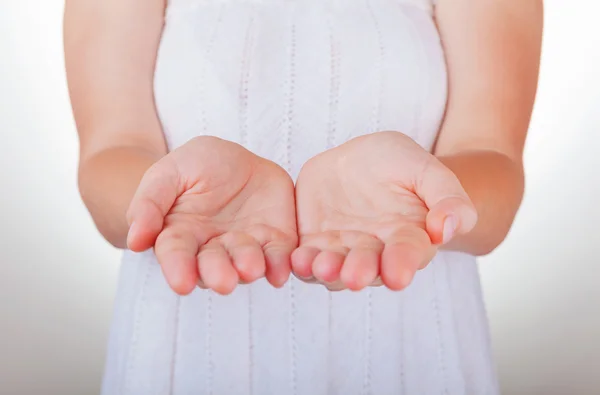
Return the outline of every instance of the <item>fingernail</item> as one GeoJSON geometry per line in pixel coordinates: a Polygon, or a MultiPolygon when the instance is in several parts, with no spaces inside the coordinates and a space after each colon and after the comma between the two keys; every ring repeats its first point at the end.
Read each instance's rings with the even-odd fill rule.
{"type": "Polygon", "coordinates": [[[307,282],[311,282],[315,281],[315,277],[313,276],[306,277],[298,275],[295,276],[302,281],[307,282]]]}
{"type": "Polygon", "coordinates": [[[449,242],[453,237],[456,229],[456,221],[455,216],[451,215],[445,218],[443,229],[443,244],[445,244],[449,242]]]}
{"type": "Polygon", "coordinates": [[[127,244],[129,245],[131,242],[132,236],[135,232],[135,228],[136,224],[134,220],[130,226],[128,231],[127,238],[127,244]]]}

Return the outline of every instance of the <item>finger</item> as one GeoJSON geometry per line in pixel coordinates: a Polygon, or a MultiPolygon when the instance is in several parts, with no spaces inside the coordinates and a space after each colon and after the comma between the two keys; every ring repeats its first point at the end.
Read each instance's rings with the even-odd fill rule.
{"type": "Polygon", "coordinates": [[[421,263],[421,253],[412,244],[400,244],[385,246],[382,255],[381,272],[381,276],[384,283],[389,289],[397,291],[404,289],[409,285],[413,278],[421,263]]]}
{"type": "Polygon", "coordinates": [[[315,278],[320,282],[324,284],[332,284],[338,281],[340,277],[340,272],[344,263],[345,257],[346,259],[347,250],[341,250],[337,251],[321,251],[315,258],[312,265],[312,272],[315,278]]]}
{"type": "Polygon", "coordinates": [[[341,280],[345,286],[354,291],[357,291],[362,289],[375,281],[379,273],[379,268],[380,254],[377,250],[362,248],[353,248],[349,252],[342,269],[340,275],[341,280]]]}
{"type": "Polygon", "coordinates": [[[291,270],[291,255],[295,248],[293,244],[277,243],[269,243],[263,248],[266,266],[265,271],[265,275],[270,284],[277,288],[282,287],[289,278],[291,270]]]}
{"type": "Polygon", "coordinates": [[[293,251],[291,258],[292,269],[295,275],[300,279],[306,281],[310,280],[313,276],[312,270],[313,261],[321,251],[317,248],[308,246],[301,246],[293,251]]]}
{"type": "Polygon", "coordinates": [[[456,175],[436,158],[432,158],[432,162],[425,169],[420,183],[417,183],[416,193],[425,203],[429,210],[426,220],[426,229],[431,239],[434,244],[444,244],[448,242],[457,234],[463,234],[472,230],[477,221],[477,213],[475,208],[456,175]]]}
{"type": "Polygon", "coordinates": [[[263,250],[258,241],[249,235],[244,233],[235,233],[231,232],[224,235],[221,239],[223,245],[229,254],[233,263],[233,267],[237,270],[240,280],[250,283],[260,278],[265,276],[266,266],[264,254],[263,250]]]}
{"type": "Polygon", "coordinates": [[[203,289],[208,289],[208,288],[200,278],[197,282],[197,287],[203,289]]]}
{"type": "Polygon", "coordinates": [[[157,238],[154,250],[168,284],[175,292],[181,295],[186,295],[192,292],[199,278],[196,261],[196,257],[198,249],[198,243],[192,232],[182,227],[171,226],[161,232],[157,238]]]}
{"type": "Polygon", "coordinates": [[[323,284],[329,291],[333,292],[337,292],[342,291],[347,289],[347,288],[340,280],[336,281],[337,282],[327,284],[323,284]]]}
{"type": "Polygon", "coordinates": [[[221,243],[216,238],[201,247],[197,258],[200,277],[205,286],[220,294],[225,295],[230,294],[235,288],[239,279],[238,274],[232,264],[231,258],[221,243]]]}
{"type": "MultiPolygon", "coordinates": [[[[379,287],[384,285],[383,283],[383,279],[382,281],[381,276],[379,276],[368,286],[373,287],[379,287]]],[[[381,258],[380,259],[381,261],[381,258]]]]}
{"type": "Polygon", "coordinates": [[[308,284],[319,284],[319,283],[314,276],[309,277],[305,278],[301,278],[298,276],[292,271],[292,274],[301,281],[308,284]]]}
{"type": "Polygon", "coordinates": [[[127,220],[130,226],[127,238],[128,249],[139,252],[152,247],[157,237],[162,230],[164,218],[181,192],[179,184],[179,174],[175,166],[163,158],[146,171],[133,197],[127,212],[127,220]]]}
{"type": "Polygon", "coordinates": [[[415,275],[416,271],[426,266],[431,260],[435,254],[436,248],[432,246],[427,233],[420,228],[398,231],[386,242],[381,258],[380,275],[385,286],[392,290],[401,290],[407,287],[410,283],[415,275]]]}
{"type": "Polygon", "coordinates": [[[327,232],[320,232],[315,234],[303,235],[300,238],[300,245],[297,250],[295,250],[292,256],[292,268],[296,276],[304,280],[314,277],[313,274],[313,263],[315,259],[320,253],[321,251],[332,250],[335,248],[343,247],[341,244],[339,231],[329,231],[327,232]]]}
{"type": "Polygon", "coordinates": [[[473,229],[477,221],[477,214],[472,204],[464,199],[455,197],[449,197],[440,201],[430,209],[426,219],[426,227],[433,243],[438,245],[447,243],[458,234],[463,234],[467,233],[473,229]]]}

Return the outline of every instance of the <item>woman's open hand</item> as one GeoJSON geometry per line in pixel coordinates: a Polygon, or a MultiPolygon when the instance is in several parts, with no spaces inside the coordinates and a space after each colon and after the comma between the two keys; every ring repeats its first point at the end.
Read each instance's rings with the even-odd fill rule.
{"type": "Polygon", "coordinates": [[[438,246],[449,241],[454,234],[471,231],[477,220],[476,210],[455,175],[432,155],[404,134],[396,132],[380,132],[353,139],[342,145],[316,156],[307,162],[300,173],[296,187],[296,200],[300,245],[292,256],[292,268],[297,277],[309,281],[313,278],[334,290],[345,289],[359,290],[367,286],[383,284],[394,290],[401,290],[410,283],[416,271],[426,266],[433,257],[438,246]]]}
{"type": "Polygon", "coordinates": [[[265,276],[273,286],[280,287],[287,281],[290,273],[290,255],[297,245],[297,237],[293,181],[283,169],[274,163],[255,155],[238,144],[213,137],[198,137],[168,154],[148,170],[142,180],[128,210],[129,233],[127,246],[134,251],[142,251],[153,247],[167,281],[176,292],[187,295],[198,284],[222,294],[231,293],[239,281],[248,283],[265,276]]]}

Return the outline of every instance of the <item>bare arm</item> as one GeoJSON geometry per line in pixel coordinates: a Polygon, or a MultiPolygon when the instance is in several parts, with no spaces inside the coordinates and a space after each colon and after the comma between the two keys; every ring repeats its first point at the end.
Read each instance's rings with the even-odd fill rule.
{"type": "Polygon", "coordinates": [[[68,85],[80,142],[79,187],[83,199],[102,235],[113,245],[120,248],[125,247],[128,225],[125,217],[126,211],[140,180],[147,169],[158,159],[166,154],[166,147],[160,124],[155,110],[153,96],[153,80],[155,60],[163,26],[164,0],[66,0],[64,23],[64,43],[68,85]]]}
{"type": "Polygon", "coordinates": [[[454,171],[477,208],[479,219],[475,229],[466,235],[456,237],[446,248],[481,255],[489,253],[503,241],[511,226],[522,199],[524,182],[522,155],[537,86],[543,19],[542,0],[440,0],[436,9],[436,18],[445,49],[449,75],[449,101],[446,115],[434,153],[448,167],[454,171]]]}

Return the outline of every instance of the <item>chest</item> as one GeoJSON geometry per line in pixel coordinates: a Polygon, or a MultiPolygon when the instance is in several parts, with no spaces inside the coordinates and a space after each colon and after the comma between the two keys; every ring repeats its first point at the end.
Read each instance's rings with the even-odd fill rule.
{"type": "Polygon", "coordinates": [[[426,148],[434,142],[444,110],[446,97],[446,68],[438,34],[425,1],[408,4],[403,0],[301,2],[268,0],[261,2],[250,0],[193,2],[173,0],[167,12],[166,23],[156,65],[155,82],[156,105],[169,145],[173,148],[198,135],[214,135],[243,144],[258,154],[278,162],[286,155],[292,155],[291,161],[298,167],[312,155],[359,135],[384,130],[397,130],[409,135],[426,148]]]}

